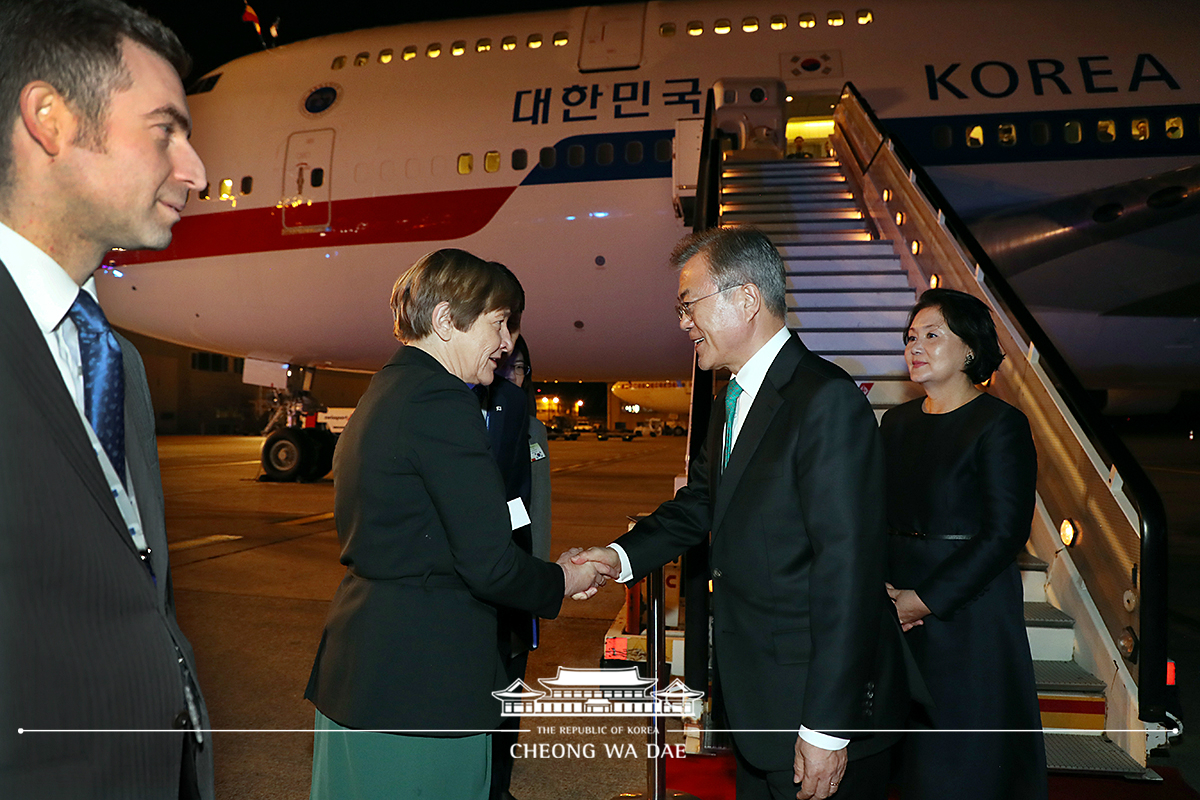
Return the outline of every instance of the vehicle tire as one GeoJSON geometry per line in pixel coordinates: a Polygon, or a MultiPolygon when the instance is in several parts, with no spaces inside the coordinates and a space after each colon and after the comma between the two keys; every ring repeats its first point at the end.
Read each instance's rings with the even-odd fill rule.
{"type": "Polygon", "coordinates": [[[674,429],[674,434],[677,436],[682,436],[686,435],[686,429],[681,426],[676,426],[674,429]]]}
{"type": "Polygon", "coordinates": [[[307,436],[303,436],[301,430],[289,428],[276,431],[269,436],[263,445],[261,459],[263,470],[272,481],[293,481],[300,478],[312,459],[311,444],[307,436]]]}
{"type": "Polygon", "coordinates": [[[336,435],[327,430],[319,429],[305,429],[303,432],[304,438],[308,439],[310,451],[313,455],[310,461],[309,468],[304,471],[303,480],[308,481],[317,481],[327,476],[332,468],[333,454],[337,439],[336,435]]]}

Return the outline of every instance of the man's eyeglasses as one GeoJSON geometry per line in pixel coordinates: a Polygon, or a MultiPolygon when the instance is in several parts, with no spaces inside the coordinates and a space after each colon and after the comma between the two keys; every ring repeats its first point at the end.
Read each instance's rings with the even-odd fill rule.
{"type": "Polygon", "coordinates": [[[695,304],[703,300],[734,288],[738,288],[746,284],[738,284],[729,286],[690,301],[682,302],[678,303],[675,308],[678,318],[681,322],[685,317],[692,320],[692,309],[695,304]]]}

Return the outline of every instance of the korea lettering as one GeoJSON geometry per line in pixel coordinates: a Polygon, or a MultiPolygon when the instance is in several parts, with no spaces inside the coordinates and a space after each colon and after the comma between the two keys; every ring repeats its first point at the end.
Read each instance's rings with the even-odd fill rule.
{"type": "Polygon", "coordinates": [[[701,114],[701,92],[698,78],[679,79],[665,79],[661,85],[653,88],[651,80],[633,81],[620,81],[608,84],[573,85],[561,88],[557,93],[559,107],[555,107],[555,91],[550,87],[519,90],[515,93],[512,122],[529,122],[533,125],[549,123],[553,110],[555,121],[570,122],[595,121],[599,119],[621,119],[649,117],[651,105],[657,101],[662,106],[687,106],[689,115],[701,114]]]}

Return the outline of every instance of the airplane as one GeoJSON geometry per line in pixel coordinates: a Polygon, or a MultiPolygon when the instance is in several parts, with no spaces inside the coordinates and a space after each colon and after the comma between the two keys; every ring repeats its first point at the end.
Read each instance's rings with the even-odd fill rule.
{"type": "Polygon", "coordinates": [[[395,278],[422,253],[455,246],[510,265],[529,296],[523,328],[544,379],[678,381],[690,377],[692,357],[672,311],[676,287],[665,256],[688,228],[685,205],[673,199],[673,159],[688,146],[675,135],[678,124],[704,116],[706,90],[724,76],[767,76],[785,81],[789,115],[808,127],[805,148],[816,148],[844,82],[853,82],[891,134],[911,150],[961,216],[967,217],[1088,386],[1169,398],[1200,386],[1200,286],[1197,276],[1196,162],[1200,161],[1200,22],[1174,3],[1065,0],[1056,3],[856,0],[856,5],[762,0],[675,0],[396,25],[325,36],[246,55],[202,76],[188,89],[196,144],[211,182],[187,207],[167,250],[110,253],[97,279],[101,300],[114,323],[144,335],[275,366],[374,371],[394,352],[388,297],[395,278]],[[1116,193],[1117,235],[1107,237],[1087,211],[1104,192],[1116,193]]]}

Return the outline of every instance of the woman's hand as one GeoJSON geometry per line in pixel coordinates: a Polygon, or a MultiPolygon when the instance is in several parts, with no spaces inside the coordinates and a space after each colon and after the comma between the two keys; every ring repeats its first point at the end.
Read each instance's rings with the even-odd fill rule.
{"type": "Polygon", "coordinates": [[[896,606],[899,620],[903,631],[907,632],[913,628],[923,624],[923,618],[931,613],[929,609],[913,589],[897,589],[889,583],[885,585],[889,596],[896,606]]]}

